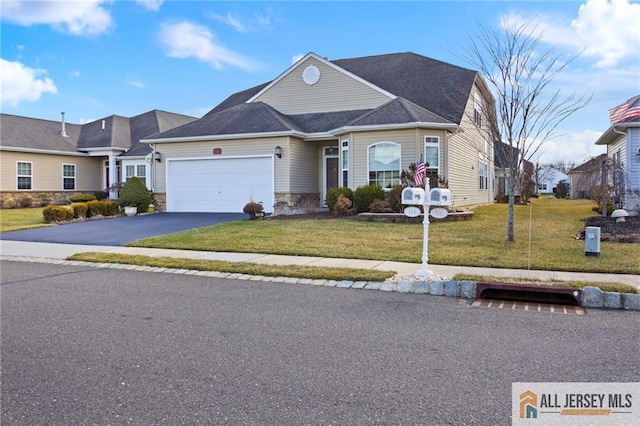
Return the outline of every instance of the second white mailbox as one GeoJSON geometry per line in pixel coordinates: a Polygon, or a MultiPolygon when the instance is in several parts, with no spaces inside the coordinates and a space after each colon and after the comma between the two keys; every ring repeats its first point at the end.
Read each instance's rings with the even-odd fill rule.
{"type": "Polygon", "coordinates": [[[442,188],[434,188],[430,190],[429,195],[428,204],[434,206],[450,206],[452,203],[452,198],[450,190],[442,188]]]}

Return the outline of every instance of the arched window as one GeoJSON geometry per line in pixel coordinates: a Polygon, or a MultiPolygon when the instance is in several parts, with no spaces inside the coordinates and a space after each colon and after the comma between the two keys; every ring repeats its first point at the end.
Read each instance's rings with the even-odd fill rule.
{"type": "Polygon", "coordinates": [[[369,184],[376,184],[385,189],[389,189],[400,183],[400,177],[401,149],[400,145],[392,142],[380,142],[369,146],[368,151],[369,184]]]}

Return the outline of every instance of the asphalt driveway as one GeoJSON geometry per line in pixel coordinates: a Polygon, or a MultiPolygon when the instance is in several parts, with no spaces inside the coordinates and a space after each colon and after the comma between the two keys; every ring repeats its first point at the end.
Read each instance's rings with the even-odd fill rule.
{"type": "Polygon", "coordinates": [[[122,217],[100,220],[92,220],[37,229],[4,233],[0,236],[3,240],[68,244],[88,245],[121,246],[127,243],[143,238],[177,232],[199,227],[208,226],[231,221],[243,220],[247,218],[246,214],[238,213],[159,213],[130,217],[122,217]]]}

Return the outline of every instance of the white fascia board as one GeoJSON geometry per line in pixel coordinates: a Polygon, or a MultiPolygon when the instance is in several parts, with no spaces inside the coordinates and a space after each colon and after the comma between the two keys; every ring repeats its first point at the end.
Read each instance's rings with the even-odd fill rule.
{"type": "Polygon", "coordinates": [[[364,79],[343,69],[329,61],[319,56],[312,52],[311,52],[295,63],[279,76],[259,92],[245,102],[246,103],[252,103],[264,93],[269,90],[281,80],[289,74],[300,67],[302,64],[310,58],[313,58],[322,63],[367,86],[390,98],[392,100],[397,98],[397,96],[387,91],[376,86],[364,79]]]}
{"type": "Polygon", "coordinates": [[[89,156],[107,156],[112,154],[119,155],[130,150],[127,148],[108,148],[110,149],[102,148],[85,148],[81,151],[86,151],[89,156]]]}
{"type": "Polygon", "coordinates": [[[595,145],[608,145],[614,143],[617,138],[624,136],[619,133],[625,129],[630,128],[640,128],[640,122],[630,122],[626,123],[617,123],[612,125],[596,140],[595,145]]]}
{"type": "Polygon", "coordinates": [[[70,152],[64,151],[48,150],[28,148],[14,147],[4,146],[0,146],[0,151],[23,152],[28,153],[32,153],[54,155],[76,156],[83,157],[87,157],[88,155],[84,153],[80,152],[70,152]]]}
{"type": "Polygon", "coordinates": [[[305,138],[307,134],[295,131],[285,131],[283,132],[272,132],[256,133],[238,134],[216,135],[194,136],[169,138],[157,139],[150,139],[140,140],[141,143],[155,143],[160,144],[164,143],[187,142],[214,141],[223,140],[232,140],[254,138],[279,137],[282,136],[291,136],[305,138]]]}
{"type": "Polygon", "coordinates": [[[453,123],[436,123],[414,122],[412,123],[384,124],[378,125],[356,126],[347,126],[335,129],[329,132],[329,133],[337,135],[350,132],[361,131],[378,131],[385,130],[408,129],[422,128],[425,129],[441,129],[448,130],[453,132],[459,128],[459,126],[453,123]]]}

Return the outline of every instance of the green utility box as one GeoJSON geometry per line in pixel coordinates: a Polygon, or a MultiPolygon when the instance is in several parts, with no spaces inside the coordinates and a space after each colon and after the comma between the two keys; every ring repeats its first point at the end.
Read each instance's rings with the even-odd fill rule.
{"type": "Polygon", "coordinates": [[[600,256],[600,233],[601,231],[600,227],[585,227],[585,256],[600,256]]]}

